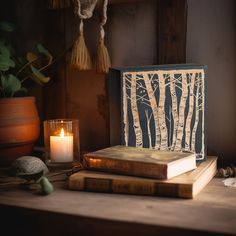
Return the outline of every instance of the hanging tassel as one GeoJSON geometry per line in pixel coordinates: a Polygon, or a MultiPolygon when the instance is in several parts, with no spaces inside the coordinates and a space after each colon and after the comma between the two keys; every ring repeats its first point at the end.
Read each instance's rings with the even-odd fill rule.
{"type": "MultiPolygon", "coordinates": [[[[97,72],[100,73],[108,73],[109,69],[109,68],[111,65],[109,53],[107,48],[104,43],[104,37],[101,37],[100,41],[99,42],[97,50],[97,54],[95,62],[95,67],[97,72]]],[[[104,36],[104,33],[103,34],[104,36]]]]}
{"type": "Polygon", "coordinates": [[[70,0],[49,0],[49,8],[52,9],[59,9],[66,8],[70,7],[70,0]]]}
{"type": "Polygon", "coordinates": [[[71,66],[74,68],[81,70],[88,70],[92,68],[92,64],[89,52],[85,43],[83,31],[83,20],[81,20],[80,25],[80,34],[74,45],[73,50],[72,48],[71,62],[71,66]]]}
{"type": "Polygon", "coordinates": [[[111,65],[111,63],[109,53],[107,48],[105,45],[104,40],[105,34],[103,26],[106,24],[107,18],[107,8],[108,0],[103,0],[102,17],[102,19],[100,25],[100,38],[97,50],[97,54],[95,62],[95,67],[97,72],[102,73],[108,73],[109,69],[109,68],[111,65]]]}
{"type": "Polygon", "coordinates": [[[76,41],[73,48],[71,58],[71,66],[77,69],[82,70],[87,70],[92,69],[92,64],[89,52],[86,45],[83,32],[83,19],[88,19],[92,17],[97,1],[98,0],[89,0],[83,1],[79,0],[75,0],[74,3],[75,3],[74,10],[75,14],[80,17],[80,33],[79,37],[76,41]]]}

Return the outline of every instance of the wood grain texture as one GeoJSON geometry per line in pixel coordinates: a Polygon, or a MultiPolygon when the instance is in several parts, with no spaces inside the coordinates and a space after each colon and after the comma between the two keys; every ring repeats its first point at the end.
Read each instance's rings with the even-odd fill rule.
{"type": "MultiPolygon", "coordinates": [[[[235,0],[224,1],[202,0],[200,2],[188,1],[188,10],[182,0],[175,1],[165,0],[158,1],[154,0],[137,2],[130,4],[125,3],[121,0],[118,4],[109,4],[108,9],[108,21],[106,27],[106,41],[111,57],[113,66],[146,65],[178,62],[186,62],[178,58],[185,56],[184,40],[186,32],[181,32],[186,26],[186,10],[188,14],[187,55],[187,62],[197,62],[209,65],[208,107],[209,107],[207,124],[208,134],[208,152],[215,155],[219,154],[219,163],[226,165],[234,162],[235,144],[235,95],[234,91],[235,85],[234,75],[235,71],[235,60],[234,56],[235,48],[235,0]],[[223,96],[214,96],[219,93],[223,96]]],[[[64,59],[50,69],[52,81],[42,89],[33,85],[30,90],[30,95],[35,95],[41,120],[56,117],[73,116],[80,119],[81,133],[81,147],[85,150],[95,150],[109,145],[109,139],[106,120],[104,120],[103,115],[107,116],[106,78],[91,72],[90,76],[85,73],[70,75],[70,69],[64,70],[64,59]],[[74,89],[66,92],[72,101],[67,109],[66,97],[64,89],[64,75],[74,89]],[[94,83],[94,89],[86,93],[87,83],[94,83]],[[90,100],[84,104],[85,98],[90,100]],[[95,95],[90,98],[90,94],[95,95]]],[[[15,21],[20,30],[16,32],[15,37],[22,51],[28,49],[36,42],[43,42],[56,57],[65,49],[64,38],[66,38],[66,46],[70,47],[78,32],[76,20],[71,9],[65,9],[66,13],[65,22],[61,24],[62,17],[56,15],[63,14],[64,10],[54,11],[46,9],[46,1],[29,0],[25,1],[7,0],[1,2],[0,19],[15,21]],[[66,33],[63,27],[66,22],[66,33]]],[[[89,20],[85,22],[86,39],[93,55],[95,55],[98,32],[98,19],[96,15],[93,20],[89,20]]],[[[41,135],[41,145],[44,143],[41,135]]],[[[69,58],[70,49],[66,58],[69,58]]]]}
{"type": "Polygon", "coordinates": [[[23,232],[26,228],[28,233],[35,231],[35,235],[50,235],[50,232],[58,232],[58,235],[65,235],[65,233],[80,232],[80,235],[98,235],[98,233],[106,235],[146,235],[164,235],[235,235],[236,229],[235,221],[236,203],[235,204],[236,193],[234,189],[224,187],[221,179],[213,179],[205,189],[193,200],[172,199],[152,197],[109,194],[79,192],[75,191],[66,191],[63,183],[55,185],[55,192],[49,196],[43,197],[32,192],[14,189],[7,191],[1,191],[0,198],[1,211],[5,216],[2,220],[1,227],[12,226],[7,229],[12,231],[23,232]]]}
{"type": "Polygon", "coordinates": [[[45,39],[50,50],[56,61],[50,68],[51,81],[44,88],[43,98],[44,104],[44,115],[43,119],[47,119],[60,118],[66,117],[66,105],[67,101],[66,96],[66,79],[67,81],[66,72],[66,58],[64,54],[66,50],[65,33],[65,28],[66,10],[55,11],[53,10],[47,10],[47,23],[46,27],[47,33],[45,39]]]}
{"type": "Polygon", "coordinates": [[[158,48],[157,52],[158,58],[158,64],[166,64],[185,63],[186,59],[186,41],[187,19],[187,0],[177,0],[179,1],[171,0],[164,0],[166,1],[158,0],[158,15],[157,13],[158,20],[158,33],[157,31],[158,44],[157,42],[158,48]]]}
{"type": "MultiPolygon", "coordinates": [[[[54,71],[55,75],[54,77],[55,81],[51,83],[51,87],[45,93],[45,101],[51,100],[46,105],[45,117],[48,118],[64,116],[79,119],[80,125],[80,130],[81,150],[97,150],[109,146],[109,118],[107,78],[105,74],[98,74],[95,70],[87,71],[78,71],[70,68],[69,62],[71,50],[67,50],[65,63],[60,68],[59,64],[54,71]]],[[[105,40],[111,56],[112,65],[123,66],[129,63],[141,65],[142,64],[152,64],[156,62],[155,43],[155,28],[151,25],[156,24],[154,17],[156,13],[155,8],[155,1],[145,1],[132,4],[113,4],[108,7],[108,20],[105,27],[106,35],[105,40]],[[139,37],[144,31],[147,37],[139,37]],[[128,54],[127,51],[128,46],[131,46],[128,54]],[[125,20],[127,24],[123,24],[125,20]]],[[[61,35],[59,42],[62,41],[61,46],[58,45],[57,52],[65,48],[69,49],[78,35],[78,18],[69,9],[60,11],[65,11],[64,25],[59,20],[55,22],[61,35]]],[[[99,33],[99,14],[95,12],[94,17],[84,22],[85,39],[93,59],[95,57],[99,33]]],[[[52,21],[56,13],[49,12],[52,21]]],[[[49,34],[48,36],[50,40],[56,37],[49,34]]]]}
{"type": "Polygon", "coordinates": [[[153,150],[146,148],[142,148],[130,147],[118,145],[119,146],[114,146],[100,150],[90,153],[84,155],[83,162],[85,168],[90,170],[95,170],[113,173],[124,174],[134,176],[148,177],[153,178],[168,179],[173,177],[177,175],[196,168],[196,156],[192,153],[187,153],[153,150]]]}
{"type": "MultiPolygon", "coordinates": [[[[16,13],[10,9],[14,9],[16,3],[19,6],[16,18],[22,30],[19,36],[35,39],[36,37],[50,49],[57,61],[49,70],[52,80],[42,89],[32,89],[32,95],[36,93],[41,120],[56,118],[76,118],[80,120],[80,137],[82,150],[95,150],[109,146],[109,125],[107,77],[102,74],[97,74],[94,70],[83,72],[72,70],[69,65],[70,55],[70,49],[78,35],[78,19],[74,14],[71,8],[59,10],[50,10],[46,8],[46,1],[28,1],[14,1],[8,9],[14,19],[16,13]],[[63,57],[57,58],[65,51],[67,52],[63,57]],[[35,29],[40,28],[37,32],[32,25],[36,25],[35,29]],[[28,6],[29,11],[27,12],[26,6],[28,6]]],[[[157,24],[156,20],[157,8],[156,0],[148,1],[113,1],[108,7],[108,20],[105,27],[106,35],[105,40],[110,53],[112,64],[114,66],[141,65],[156,64],[157,60],[156,50],[157,24]],[[145,35],[145,37],[140,37],[140,35],[145,35]]],[[[96,12],[93,18],[85,21],[85,38],[92,57],[95,57],[99,33],[99,14],[96,12]]],[[[41,143],[43,143],[43,138],[41,135],[41,143]]]]}
{"type": "Polygon", "coordinates": [[[140,2],[144,2],[146,0],[109,0],[108,3],[109,4],[120,4],[125,3],[132,4],[140,2]]]}
{"type": "Polygon", "coordinates": [[[207,94],[207,101],[208,105],[206,121],[207,127],[208,153],[214,155],[219,155],[219,164],[222,165],[236,164],[235,158],[236,148],[235,144],[236,136],[236,124],[235,120],[236,114],[236,92],[235,94],[236,82],[235,78],[236,70],[236,59],[235,55],[236,47],[236,29],[235,24],[236,20],[235,15],[236,1],[232,0],[225,1],[217,0],[201,0],[196,3],[194,0],[188,0],[188,7],[187,50],[187,62],[190,63],[194,62],[203,63],[208,65],[207,94]],[[220,93],[220,97],[215,95],[220,93]],[[202,37],[204,34],[204,40],[202,37]]]}
{"type": "Polygon", "coordinates": [[[85,170],[74,174],[69,177],[68,184],[69,189],[76,190],[100,192],[123,193],[132,194],[165,196],[170,197],[191,198],[195,197],[211,180],[214,176],[216,172],[217,168],[217,157],[208,157],[207,160],[199,164],[197,168],[194,170],[178,176],[169,180],[162,180],[142,178],[133,177],[121,175],[117,175],[100,172],[87,171],[85,170]]]}

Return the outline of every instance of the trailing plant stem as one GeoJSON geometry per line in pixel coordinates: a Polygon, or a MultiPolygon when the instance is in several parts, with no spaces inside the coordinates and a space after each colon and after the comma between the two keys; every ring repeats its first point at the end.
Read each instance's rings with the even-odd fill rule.
{"type": "Polygon", "coordinates": [[[29,62],[22,66],[16,74],[16,77],[28,66],[32,64],[34,62],[40,58],[37,58],[29,62]]]}
{"type": "MultiPolygon", "coordinates": [[[[32,76],[34,73],[31,73],[31,74],[25,77],[21,80],[21,84],[32,76]]],[[[48,67],[50,65],[52,65],[50,63],[46,65],[39,69],[37,70],[41,71],[48,67]]]]}

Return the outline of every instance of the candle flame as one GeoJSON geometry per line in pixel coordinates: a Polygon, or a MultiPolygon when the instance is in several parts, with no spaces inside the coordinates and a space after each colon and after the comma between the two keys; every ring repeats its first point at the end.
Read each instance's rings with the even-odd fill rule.
{"type": "Polygon", "coordinates": [[[62,128],[60,133],[60,137],[64,137],[64,129],[62,128]]]}

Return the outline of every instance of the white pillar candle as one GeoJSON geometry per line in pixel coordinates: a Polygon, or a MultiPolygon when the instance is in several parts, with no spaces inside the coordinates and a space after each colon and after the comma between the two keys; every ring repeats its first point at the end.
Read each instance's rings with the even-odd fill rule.
{"type": "Polygon", "coordinates": [[[64,133],[64,129],[62,128],[59,136],[50,136],[50,157],[52,162],[72,162],[73,160],[73,135],[65,135],[64,133]]]}

